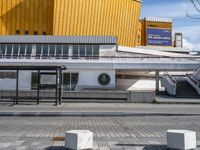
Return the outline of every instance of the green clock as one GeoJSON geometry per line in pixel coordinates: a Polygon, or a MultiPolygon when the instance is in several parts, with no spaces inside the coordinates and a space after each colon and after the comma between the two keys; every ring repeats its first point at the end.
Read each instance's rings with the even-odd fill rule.
{"type": "Polygon", "coordinates": [[[110,80],[110,76],[106,73],[103,73],[99,75],[98,80],[99,84],[105,86],[109,84],[111,79],[110,80]]]}

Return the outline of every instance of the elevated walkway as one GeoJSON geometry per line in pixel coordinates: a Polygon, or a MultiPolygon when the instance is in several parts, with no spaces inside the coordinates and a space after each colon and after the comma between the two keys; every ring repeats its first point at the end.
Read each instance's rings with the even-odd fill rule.
{"type": "Polygon", "coordinates": [[[0,66],[17,66],[15,65],[22,66],[42,66],[40,65],[47,66],[64,66],[68,69],[104,69],[127,70],[140,70],[144,71],[147,70],[156,71],[154,70],[164,71],[168,70],[169,71],[192,71],[197,68],[200,64],[200,57],[194,57],[196,58],[190,57],[126,57],[128,58],[122,57],[102,57],[98,59],[83,59],[79,58],[75,59],[0,59],[0,66]]]}

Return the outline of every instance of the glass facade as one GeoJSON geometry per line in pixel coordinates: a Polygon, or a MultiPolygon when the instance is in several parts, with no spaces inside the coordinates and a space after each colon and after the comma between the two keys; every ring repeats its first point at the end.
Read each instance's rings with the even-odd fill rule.
{"type": "Polygon", "coordinates": [[[88,58],[95,59],[99,58],[99,52],[100,46],[98,45],[90,45],[82,44],[78,45],[64,44],[0,44],[0,58],[12,58],[16,59],[21,58],[31,59],[29,58],[42,59],[54,58],[57,59],[67,59],[70,57],[74,59],[81,58],[88,58]]]}
{"type": "MultiPolygon", "coordinates": [[[[63,91],[73,91],[75,90],[78,83],[78,79],[79,75],[78,73],[63,73],[62,77],[63,77],[62,79],[63,91]]],[[[55,87],[56,83],[54,83],[56,79],[55,80],[55,75],[50,75],[46,74],[46,75],[41,76],[40,80],[41,84],[41,90],[48,90],[55,89],[55,87]]],[[[37,89],[38,77],[38,73],[36,72],[32,72],[31,83],[31,88],[32,90],[36,90],[37,89]]]]}
{"type": "Polygon", "coordinates": [[[64,73],[63,76],[63,90],[66,91],[74,91],[76,88],[78,81],[78,73],[64,73]]]}

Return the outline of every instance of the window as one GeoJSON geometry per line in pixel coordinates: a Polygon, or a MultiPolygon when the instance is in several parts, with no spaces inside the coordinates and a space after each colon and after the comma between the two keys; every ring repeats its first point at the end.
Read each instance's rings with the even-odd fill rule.
{"type": "Polygon", "coordinates": [[[70,83],[70,73],[64,73],[63,76],[63,90],[68,91],[70,91],[71,88],[69,87],[71,86],[70,83]]]}
{"type": "Polygon", "coordinates": [[[55,45],[50,45],[50,53],[49,51],[50,57],[55,57],[55,45]]]}
{"type": "Polygon", "coordinates": [[[16,77],[16,72],[0,72],[0,79],[4,79],[8,78],[11,79],[15,79],[16,77]]]}
{"type": "Polygon", "coordinates": [[[69,50],[69,46],[67,45],[63,45],[63,58],[68,58],[69,50]]]}
{"type": "Polygon", "coordinates": [[[44,43],[43,48],[42,58],[47,58],[48,56],[48,52],[49,54],[48,50],[48,46],[49,45],[45,44],[44,43]]]}
{"type": "Polygon", "coordinates": [[[30,59],[32,51],[32,44],[27,44],[26,54],[26,58],[29,59],[30,59]]]}
{"type": "Polygon", "coordinates": [[[80,45],[80,57],[85,57],[86,53],[85,55],[86,52],[85,45],[80,45]]]}
{"type": "Polygon", "coordinates": [[[78,50],[79,46],[77,45],[73,45],[73,56],[72,54],[73,58],[77,58],[79,55],[79,48],[78,50]]]}
{"type": "Polygon", "coordinates": [[[6,58],[11,58],[12,52],[12,44],[7,44],[7,47],[6,58]]]}
{"type": "Polygon", "coordinates": [[[91,58],[92,54],[92,45],[87,45],[86,48],[86,56],[87,58],[91,58]]]}
{"type": "Polygon", "coordinates": [[[99,58],[99,45],[94,45],[93,48],[93,54],[94,58],[99,58]]]}
{"type": "Polygon", "coordinates": [[[62,52],[62,45],[56,45],[56,57],[57,59],[61,58],[62,52]]]}
{"type": "Polygon", "coordinates": [[[37,44],[36,47],[36,59],[39,59],[41,55],[42,49],[42,44],[37,44]]]}
{"type": "Polygon", "coordinates": [[[78,73],[72,73],[71,76],[71,91],[74,91],[77,85],[78,81],[78,73]]]}
{"type": "Polygon", "coordinates": [[[13,58],[18,58],[18,53],[19,55],[18,51],[19,53],[19,44],[14,44],[13,49],[13,58]]]}
{"type": "Polygon", "coordinates": [[[32,72],[31,81],[31,88],[32,90],[36,90],[37,89],[38,77],[38,73],[34,72],[32,72]]]}
{"type": "Polygon", "coordinates": [[[5,54],[6,48],[6,44],[1,44],[0,47],[0,57],[3,57],[5,54]]]}
{"type": "Polygon", "coordinates": [[[20,44],[20,57],[24,57],[25,55],[26,45],[24,44],[20,44]]]}
{"type": "Polygon", "coordinates": [[[63,76],[63,90],[66,91],[74,91],[76,88],[78,81],[78,73],[64,73],[63,76]]]}

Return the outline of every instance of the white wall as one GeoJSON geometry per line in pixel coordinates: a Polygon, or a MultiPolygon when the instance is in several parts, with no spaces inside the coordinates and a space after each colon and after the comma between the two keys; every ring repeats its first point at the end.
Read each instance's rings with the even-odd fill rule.
{"type": "MultiPolygon", "coordinates": [[[[79,78],[77,86],[77,90],[81,90],[85,88],[94,88],[103,89],[107,89],[111,88],[111,89],[115,88],[115,70],[68,70],[65,72],[79,73],[79,78]],[[111,80],[109,85],[105,86],[100,85],[98,82],[98,78],[101,73],[106,73],[110,75],[111,80]]],[[[19,74],[19,90],[30,90],[31,88],[31,71],[20,71],[19,74]]],[[[16,79],[0,79],[0,90],[15,90],[16,88],[16,79]]]]}
{"type": "Polygon", "coordinates": [[[105,56],[115,56],[116,52],[116,47],[117,49],[116,45],[100,45],[100,55],[99,53],[100,57],[105,56]]]}
{"type": "Polygon", "coordinates": [[[70,72],[79,73],[79,78],[77,86],[77,90],[81,90],[85,88],[87,89],[90,88],[107,89],[111,88],[111,89],[115,88],[116,85],[115,80],[115,70],[69,70],[66,72],[70,72]],[[110,75],[111,80],[109,85],[105,86],[103,86],[99,84],[98,79],[99,75],[103,73],[106,73],[110,75]]]}

